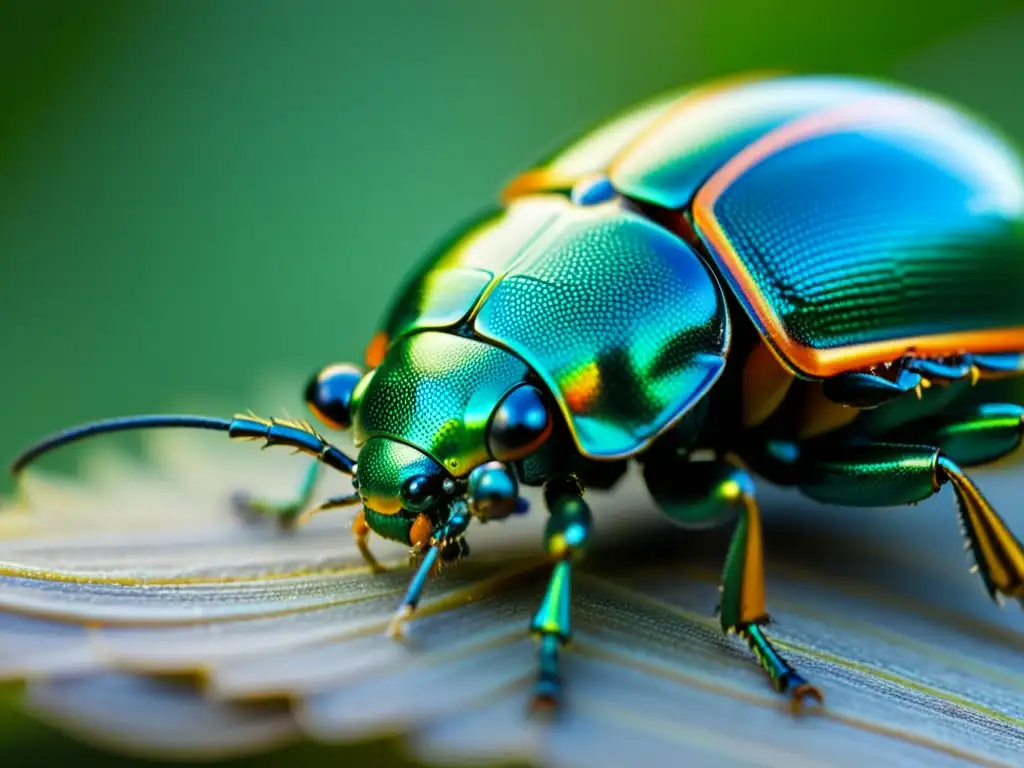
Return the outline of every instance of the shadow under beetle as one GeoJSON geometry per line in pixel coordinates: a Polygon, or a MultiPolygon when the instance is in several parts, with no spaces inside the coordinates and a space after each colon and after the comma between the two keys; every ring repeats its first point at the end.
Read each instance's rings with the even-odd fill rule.
{"type": "Polygon", "coordinates": [[[303,422],[175,416],[130,417],[89,425],[53,436],[19,457],[14,472],[51,448],[94,434],[146,427],[199,427],[298,449],[316,458],[298,499],[287,506],[241,498],[243,509],[291,524],[308,511],[359,505],[354,532],[365,559],[377,569],[366,543],[370,532],[409,544],[420,562],[391,630],[411,616],[434,566],[469,553],[462,535],[473,518],[497,520],[526,510],[518,487],[542,485],[550,517],[544,539],[554,570],[531,629],[540,641],[534,703],[553,706],[560,696],[559,649],[570,640],[570,573],[592,535],[586,487],[610,488],[636,459],[655,503],[680,524],[697,527],[736,521],[721,587],[720,626],[744,638],[777,689],[797,704],[822,697],[773,647],[767,636],[761,524],[751,475],[793,488],[820,502],[869,507],[913,504],[951,485],[978,573],[992,599],[1024,597],[1024,550],[962,468],[991,462],[1014,451],[1021,441],[1023,408],[1000,400],[993,381],[1024,372],[1024,175],[1017,154],[991,129],[953,105],[886,83],[847,77],[756,75],[725,80],[656,98],[602,125],[509,184],[498,210],[464,227],[416,269],[366,351],[367,372],[346,364],[327,366],[310,381],[305,401],[328,428],[352,431],[359,465],[303,422]],[[320,465],[352,475],[355,493],[311,507],[320,465]]]}

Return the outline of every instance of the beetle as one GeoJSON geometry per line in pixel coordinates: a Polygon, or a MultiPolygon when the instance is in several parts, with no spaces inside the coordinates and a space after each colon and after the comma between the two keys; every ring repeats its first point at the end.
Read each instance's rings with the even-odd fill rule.
{"type": "Polygon", "coordinates": [[[767,635],[761,523],[752,477],[796,489],[821,503],[868,507],[914,504],[951,485],[966,541],[991,598],[1024,598],[1024,550],[963,469],[1007,456],[1021,444],[1023,407],[996,386],[1024,372],[1024,173],[1017,153],[998,132],[957,105],[894,83],[858,77],[772,73],[733,77],[656,97],[602,124],[509,183],[496,208],[459,228],[414,269],[366,350],[365,368],[335,363],[320,370],[308,384],[304,398],[320,424],[352,433],[359,463],[326,441],[309,422],[146,415],[100,422],[59,433],[25,452],[13,463],[15,473],[44,452],[89,435],[146,427],[200,427],[298,449],[316,458],[297,500],[282,506],[243,496],[240,508],[291,525],[310,510],[356,505],[354,535],[370,567],[379,568],[366,543],[370,533],[407,543],[420,563],[390,630],[396,634],[415,609],[434,566],[469,554],[464,535],[472,519],[499,520],[526,510],[519,488],[541,486],[549,515],[543,541],[552,561],[551,580],[530,628],[539,641],[534,703],[555,706],[561,694],[560,652],[570,638],[570,574],[592,535],[586,488],[610,489],[636,461],[655,504],[681,526],[736,525],[721,580],[720,627],[744,639],[776,688],[797,706],[823,697],[773,646],[767,635]],[[355,492],[312,506],[318,468],[325,464],[351,476],[355,492]]]}

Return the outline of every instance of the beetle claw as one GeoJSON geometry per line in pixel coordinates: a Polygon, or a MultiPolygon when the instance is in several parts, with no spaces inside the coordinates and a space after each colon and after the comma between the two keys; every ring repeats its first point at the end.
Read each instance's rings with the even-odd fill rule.
{"type": "Polygon", "coordinates": [[[823,696],[819,689],[804,680],[789,691],[790,699],[790,705],[794,714],[801,712],[809,702],[809,700],[814,700],[818,706],[824,706],[824,701],[823,696]]]}
{"type": "Polygon", "coordinates": [[[388,626],[386,633],[387,637],[394,640],[402,640],[406,638],[405,629],[406,623],[413,613],[413,608],[408,605],[403,605],[395,614],[388,626]]]}

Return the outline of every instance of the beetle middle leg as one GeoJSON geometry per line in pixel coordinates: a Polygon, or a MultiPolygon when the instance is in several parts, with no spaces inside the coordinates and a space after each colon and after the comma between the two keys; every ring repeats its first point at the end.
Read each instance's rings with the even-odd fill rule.
{"type": "Polygon", "coordinates": [[[547,482],[544,491],[545,502],[550,514],[544,533],[545,548],[554,560],[553,569],[543,600],[530,625],[531,632],[538,641],[538,675],[534,686],[533,703],[534,708],[549,708],[557,705],[561,697],[560,650],[571,641],[571,581],[572,565],[584,555],[590,540],[591,512],[583,497],[583,487],[575,476],[570,475],[547,482]]]}
{"type": "Polygon", "coordinates": [[[765,594],[761,516],[755,499],[753,482],[746,471],[725,460],[692,462],[681,465],[678,456],[661,454],[652,456],[644,462],[644,475],[649,491],[664,512],[685,527],[703,528],[732,519],[737,520],[723,572],[721,586],[721,599],[718,609],[722,629],[727,634],[737,633],[746,642],[777,690],[790,697],[794,710],[810,698],[822,702],[821,693],[804,679],[774,648],[762,627],[771,622],[765,606],[765,594]]]}

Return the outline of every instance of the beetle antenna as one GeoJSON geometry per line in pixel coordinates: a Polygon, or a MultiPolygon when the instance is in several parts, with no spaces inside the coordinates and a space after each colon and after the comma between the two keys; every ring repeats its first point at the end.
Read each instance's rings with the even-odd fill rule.
{"type": "Polygon", "coordinates": [[[95,435],[143,429],[166,428],[202,429],[226,432],[231,439],[265,441],[264,447],[289,446],[309,455],[339,471],[350,476],[354,474],[355,461],[323,438],[308,422],[289,420],[265,419],[252,415],[237,415],[230,420],[213,417],[182,415],[155,415],[117,418],[84,425],[58,433],[41,441],[18,456],[11,465],[11,473],[17,475],[28,465],[41,456],[58,448],[95,435]]]}

